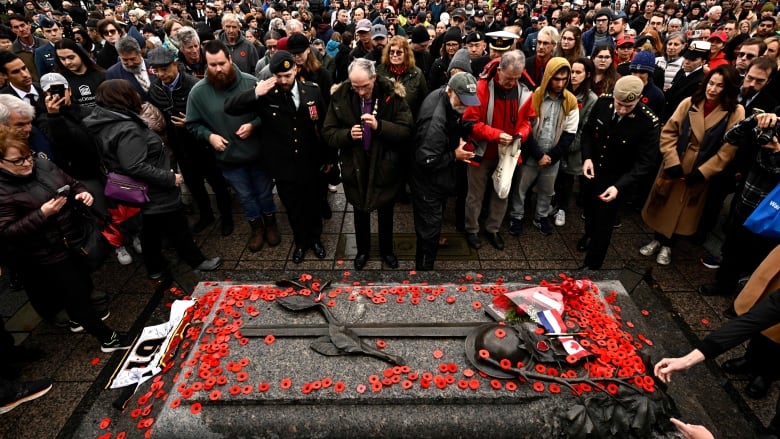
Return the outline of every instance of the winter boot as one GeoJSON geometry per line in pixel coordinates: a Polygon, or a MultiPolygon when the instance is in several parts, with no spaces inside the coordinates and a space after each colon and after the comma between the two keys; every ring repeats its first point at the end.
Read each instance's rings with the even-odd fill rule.
{"type": "Polygon", "coordinates": [[[277,225],[275,214],[269,214],[264,215],[263,219],[265,226],[265,239],[267,243],[271,246],[276,246],[280,244],[281,240],[280,234],[277,225]]]}
{"type": "Polygon", "coordinates": [[[264,241],[265,228],[263,222],[263,218],[256,218],[258,219],[250,220],[249,222],[252,232],[247,244],[248,248],[251,252],[257,252],[263,247],[264,241]]]}

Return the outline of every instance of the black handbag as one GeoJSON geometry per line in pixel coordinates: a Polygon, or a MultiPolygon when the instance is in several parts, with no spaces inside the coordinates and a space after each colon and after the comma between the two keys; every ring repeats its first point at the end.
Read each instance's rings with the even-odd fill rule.
{"type": "Polygon", "coordinates": [[[101,232],[105,222],[92,208],[76,201],[73,208],[73,220],[78,221],[80,227],[72,228],[70,233],[63,233],[63,242],[66,248],[83,263],[90,272],[93,272],[100,268],[110,254],[111,247],[101,232]]]}

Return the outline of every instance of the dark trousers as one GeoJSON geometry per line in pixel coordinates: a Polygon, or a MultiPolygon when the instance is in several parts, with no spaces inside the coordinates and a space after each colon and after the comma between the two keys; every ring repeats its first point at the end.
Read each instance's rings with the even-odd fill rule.
{"type": "Polygon", "coordinates": [[[301,182],[276,180],[276,186],[278,195],[288,214],[288,220],[293,232],[296,247],[305,249],[311,247],[315,241],[319,241],[322,231],[322,220],[321,216],[322,200],[322,192],[321,187],[327,188],[327,183],[321,183],[317,180],[316,185],[309,181],[301,182]]]}
{"type": "Polygon", "coordinates": [[[208,182],[215,194],[217,207],[222,217],[232,219],[230,195],[228,189],[228,184],[217,165],[214,158],[209,156],[204,152],[178,159],[179,166],[185,183],[190,191],[202,217],[213,216],[209,194],[204,184],[204,180],[208,182]]]}
{"type": "Polygon", "coordinates": [[[584,211],[585,217],[585,236],[590,238],[591,240],[584,262],[585,265],[592,269],[600,269],[606,256],[613,231],[613,225],[617,217],[622,194],[618,193],[618,198],[610,202],[604,202],[599,197],[611,184],[588,181],[584,190],[586,191],[584,211]]]}
{"type": "Polygon", "coordinates": [[[575,176],[559,170],[558,174],[557,174],[554,186],[555,198],[554,204],[559,210],[567,211],[569,207],[574,185],[575,176]]]}
{"type": "Polygon", "coordinates": [[[736,198],[740,192],[735,192],[737,187],[736,181],[733,173],[724,171],[713,176],[708,185],[706,202],[697,230],[697,234],[703,238],[715,228],[718,220],[725,200],[728,195],[734,193],[736,198]]]}
{"type": "Polygon", "coordinates": [[[70,318],[83,326],[86,331],[102,342],[110,340],[113,334],[113,330],[103,323],[94,308],[90,296],[94,288],[89,271],[75,257],[70,257],[60,262],[45,265],[25,264],[21,265],[22,274],[27,292],[34,309],[45,318],[51,318],[49,307],[49,303],[62,303],[70,318]]]}
{"type": "Polygon", "coordinates": [[[745,358],[750,366],[752,373],[774,380],[780,377],[780,371],[777,366],[780,361],[780,345],[762,334],[758,333],[751,338],[747,346],[745,358]]]}
{"type": "Polygon", "coordinates": [[[162,240],[167,239],[173,246],[182,260],[192,267],[196,267],[206,259],[195,243],[185,215],[181,210],[157,214],[143,214],[143,227],[141,233],[141,240],[145,265],[148,273],[153,274],[163,272],[169,265],[162,254],[162,240]]]}
{"type": "Polygon", "coordinates": [[[10,358],[15,342],[12,335],[6,330],[4,320],[0,317],[0,356],[7,359],[10,358]]]}
{"type": "Polygon", "coordinates": [[[469,165],[458,160],[455,164],[456,189],[455,212],[455,222],[456,230],[461,231],[465,231],[465,213],[466,199],[468,192],[468,184],[467,169],[469,165]]]}
{"type": "Polygon", "coordinates": [[[719,289],[724,292],[735,293],[738,282],[742,275],[752,273],[775,247],[780,243],[779,239],[766,238],[752,233],[742,225],[742,219],[729,224],[721,250],[722,259],[721,264],[716,273],[716,281],[719,289]]]}
{"type": "Polygon", "coordinates": [[[443,213],[448,197],[446,193],[437,193],[429,189],[422,191],[418,188],[413,187],[412,197],[414,224],[416,236],[416,253],[418,264],[425,258],[426,263],[432,264],[436,257],[439,245],[439,241],[443,219],[443,213]]]}
{"type": "MultiPolygon", "coordinates": [[[[384,255],[393,253],[393,215],[394,203],[391,203],[378,209],[378,225],[380,254],[384,255]]],[[[354,221],[356,237],[357,250],[359,254],[370,252],[370,223],[371,213],[354,209],[354,221]]]]}

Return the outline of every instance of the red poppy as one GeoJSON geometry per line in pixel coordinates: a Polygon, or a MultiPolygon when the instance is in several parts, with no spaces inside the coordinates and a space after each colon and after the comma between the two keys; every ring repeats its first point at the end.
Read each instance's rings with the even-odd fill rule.
{"type": "Polygon", "coordinates": [[[384,349],[387,345],[385,341],[381,340],[377,340],[376,343],[377,348],[382,349],[384,349]]]}
{"type": "Polygon", "coordinates": [[[533,383],[533,389],[537,392],[542,392],[545,390],[545,386],[544,383],[538,381],[533,383]]]}
{"type": "Polygon", "coordinates": [[[265,392],[269,390],[270,386],[269,383],[265,382],[261,382],[258,386],[258,390],[261,392],[265,392]]]}
{"type": "Polygon", "coordinates": [[[285,390],[289,389],[292,385],[292,383],[291,379],[287,378],[283,378],[280,383],[280,387],[285,390]]]}
{"type": "Polygon", "coordinates": [[[202,410],[202,406],[201,403],[197,402],[195,402],[190,406],[190,410],[192,414],[200,414],[202,410]]]}
{"type": "Polygon", "coordinates": [[[339,381],[334,384],[334,391],[338,393],[342,393],[345,389],[345,385],[343,382],[339,381]]]}
{"type": "Polygon", "coordinates": [[[110,418],[105,418],[102,420],[101,421],[99,426],[101,430],[104,430],[110,426],[111,420],[110,418]]]}
{"type": "Polygon", "coordinates": [[[436,359],[441,359],[444,355],[443,351],[437,349],[433,351],[433,357],[436,359]]]}

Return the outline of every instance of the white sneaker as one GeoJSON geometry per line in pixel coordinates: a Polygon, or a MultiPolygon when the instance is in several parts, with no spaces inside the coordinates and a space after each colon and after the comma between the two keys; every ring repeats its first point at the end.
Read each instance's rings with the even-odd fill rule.
{"type": "Polygon", "coordinates": [[[128,265],[132,263],[133,259],[132,257],[124,246],[121,246],[117,248],[116,247],[115,251],[118,262],[122,265],[128,265]]]}
{"type": "Polygon", "coordinates": [[[555,226],[560,227],[564,226],[566,222],[566,215],[564,210],[561,209],[560,208],[554,216],[554,222],[555,226]]]}
{"type": "Polygon", "coordinates": [[[328,188],[329,192],[334,193],[336,193],[338,189],[337,185],[334,185],[328,184],[328,188]]]}
{"type": "Polygon", "coordinates": [[[662,246],[657,256],[656,261],[659,265],[663,265],[665,266],[671,263],[671,247],[662,246]]]}
{"type": "Polygon", "coordinates": [[[651,241],[651,242],[644,246],[639,249],[639,253],[644,256],[650,256],[657,252],[658,250],[661,246],[660,242],[656,240],[651,241]]]}
{"type": "Polygon", "coordinates": [[[141,244],[140,237],[136,235],[133,239],[132,241],[132,245],[134,249],[137,254],[142,254],[143,252],[142,246],[141,244]]]}

